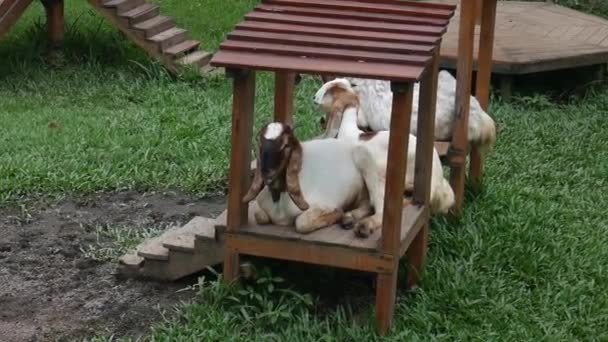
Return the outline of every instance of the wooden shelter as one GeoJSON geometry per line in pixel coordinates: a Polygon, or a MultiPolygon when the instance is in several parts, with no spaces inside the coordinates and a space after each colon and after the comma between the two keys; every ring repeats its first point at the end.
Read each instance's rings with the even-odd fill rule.
{"type": "Polygon", "coordinates": [[[212,66],[226,68],[233,81],[233,108],[227,228],[225,239],[224,277],[227,282],[238,278],[240,254],[252,255],[360,270],[377,273],[376,314],[379,329],[384,335],[388,332],[394,309],[399,258],[408,254],[408,288],[418,281],[426,251],[429,214],[430,183],[437,82],[439,45],[455,6],[415,2],[359,0],[353,1],[325,0],[266,0],[247,15],[222,45],[211,61],[212,66]],[[283,122],[291,121],[293,96],[293,77],[295,73],[348,76],[391,80],[394,95],[391,124],[391,132],[389,144],[383,227],[367,239],[356,238],[353,233],[336,226],[323,229],[307,235],[301,235],[287,227],[256,225],[242,199],[250,184],[251,141],[252,137],[256,74],[258,70],[274,72],[276,81],[274,119],[283,122]],[[421,80],[421,90],[414,195],[414,204],[403,206],[403,198],[408,134],[399,134],[409,130],[414,84],[421,80]],[[289,14],[280,8],[289,6],[289,14]]]}

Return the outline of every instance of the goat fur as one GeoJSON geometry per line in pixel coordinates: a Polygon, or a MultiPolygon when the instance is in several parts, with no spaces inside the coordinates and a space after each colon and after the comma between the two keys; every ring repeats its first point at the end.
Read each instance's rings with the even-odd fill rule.
{"type": "MultiPolygon", "coordinates": [[[[392,104],[392,93],[389,81],[354,78],[346,78],[354,87],[360,101],[360,109],[357,119],[358,126],[362,128],[367,127],[374,131],[389,130],[392,104]]],[[[456,79],[448,72],[444,70],[439,72],[438,79],[437,99],[435,125],[435,140],[451,140],[456,114],[455,102],[456,90],[456,79]]],[[[494,121],[481,107],[480,103],[475,97],[471,95],[468,125],[468,139],[471,144],[479,145],[482,151],[486,152],[492,148],[496,139],[496,130],[494,121]]],[[[418,102],[419,96],[419,82],[414,85],[413,108],[411,118],[410,133],[417,135],[418,102]]]]}
{"type": "MultiPolygon", "coordinates": [[[[315,101],[326,114],[326,138],[335,138],[354,144],[353,152],[353,158],[365,180],[369,192],[371,204],[375,210],[375,214],[356,223],[355,228],[359,235],[365,236],[370,234],[381,226],[384,204],[389,135],[389,131],[385,131],[366,133],[358,128],[358,113],[360,109],[358,97],[350,83],[345,79],[337,79],[324,85],[315,96],[315,101]]],[[[454,203],[454,193],[448,181],[444,178],[441,163],[437,151],[433,148],[433,162],[432,166],[430,204],[432,213],[447,213],[454,203]]],[[[414,187],[414,175],[416,156],[416,137],[410,133],[407,155],[407,168],[404,182],[406,191],[411,191],[414,187]]]]}
{"type": "Polygon", "coordinates": [[[371,213],[368,194],[361,175],[351,156],[352,143],[334,139],[315,140],[299,143],[288,126],[281,124],[284,128],[283,132],[277,139],[288,141],[283,148],[292,149],[288,152],[274,157],[283,159],[276,163],[285,169],[269,170],[265,164],[269,159],[262,157],[264,145],[264,132],[268,125],[263,128],[258,136],[259,144],[258,163],[251,186],[243,201],[248,202],[255,199],[258,205],[254,214],[257,224],[273,224],[285,226],[295,225],[297,232],[306,233],[337,223],[349,224],[371,213]],[[280,187],[278,196],[273,196],[273,191],[280,187]]]}

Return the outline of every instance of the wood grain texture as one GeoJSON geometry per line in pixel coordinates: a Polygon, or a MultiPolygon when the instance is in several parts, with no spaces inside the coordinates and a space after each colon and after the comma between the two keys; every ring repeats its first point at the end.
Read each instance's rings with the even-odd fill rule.
{"type": "MultiPolygon", "coordinates": [[[[457,66],[456,109],[457,114],[454,126],[451,147],[457,154],[463,154],[468,148],[468,115],[470,107],[470,100],[473,65],[473,53],[475,26],[475,16],[476,0],[462,0],[461,5],[459,40],[459,48],[458,53],[460,57],[457,66]]],[[[459,215],[464,201],[465,179],[464,159],[457,165],[452,165],[450,175],[450,182],[454,191],[455,199],[455,204],[451,210],[452,214],[459,215]]]]}
{"type": "Polygon", "coordinates": [[[378,274],[376,280],[376,304],[375,304],[377,328],[379,333],[384,336],[389,334],[394,313],[395,305],[398,274],[398,264],[393,267],[393,272],[389,274],[378,274]]]}
{"type": "Polygon", "coordinates": [[[211,66],[242,69],[248,68],[273,72],[304,73],[337,76],[349,76],[411,82],[417,80],[431,58],[431,53],[447,29],[447,25],[455,10],[454,5],[436,5],[417,2],[386,1],[374,2],[367,1],[265,0],[252,11],[244,16],[244,20],[236,25],[234,30],[227,35],[228,39],[220,45],[220,50],[211,60],[211,66]]]}
{"type": "Polygon", "coordinates": [[[48,35],[49,45],[51,49],[56,49],[60,48],[63,44],[64,38],[64,4],[63,0],[47,0],[49,1],[43,2],[45,9],[47,21],[47,31],[48,35]]]}
{"type": "Polygon", "coordinates": [[[408,150],[409,139],[409,135],[400,133],[410,131],[410,122],[412,109],[413,91],[413,84],[409,83],[399,83],[393,82],[391,86],[393,93],[393,98],[391,115],[389,143],[388,148],[385,192],[382,233],[382,251],[387,254],[396,255],[400,246],[401,226],[401,209],[403,201],[405,171],[407,167],[407,161],[406,154],[408,150]]]}
{"type": "MultiPolygon", "coordinates": [[[[230,70],[230,74],[233,78],[233,102],[231,148],[229,179],[227,228],[228,232],[236,232],[248,221],[248,206],[242,200],[249,187],[250,181],[251,145],[255,97],[255,71],[247,70],[230,70]]],[[[226,250],[224,262],[224,281],[231,282],[237,278],[239,269],[239,259],[238,254],[226,250]]]]}
{"type": "MultiPolygon", "coordinates": [[[[548,2],[498,1],[497,5],[492,69],[494,73],[515,75],[563,69],[604,63],[608,58],[608,21],[599,17],[587,14],[548,2]]],[[[458,55],[458,40],[460,7],[451,21],[443,41],[441,52],[443,67],[455,68],[458,55]]],[[[477,66],[477,55],[488,51],[483,46],[483,30],[478,29],[475,34],[475,66],[477,66]]],[[[483,5],[487,11],[494,6],[495,0],[483,0],[483,5]]],[[[436,3],[458,4],[459,0],[427,0],[436,3]]],[[[488,13],[482,9],[483,16],[489,19],[488,13]]]]}
{"type": "Polygon", "coordinates": [[[430,205],[430,195],[431,179],[433,163],[435,120],[438,81],[439,61],[439,49],[435,50],[433,59],[420,83],[419,103],[418,107],[419,111],[417,126],[417,137],[416,156],[414,184],[414,203],[422,205],[430,205]]]}
{"type": "Polygon", "coordinates": [[[226,241],[226,249],[232,254],[242,254],[308,263],[364,271],[380,273],[389,273],[393,271],[394,260],[392,256],[386,255],[381,253],[356,250],[337,245],[329,246],[325,246],[298,240],[274,239],[269,239],[258,235],[228,234],[226,241]]]}
{"type": "MultiPolygon", "coordinates": [[[[367,238],[363,239],[356,237],[352,231],[345,230],[338,225],[333,225],[313,232],[308,234],[301,234],[295,231],[295,227],[288,227],[272,225],[258,225],[255,221],[252,208],[257,204],[250,202],[249,216],[247,225],[241,227],[239,234],[243,235],[261,237],[272,240],[302,241],[321,246],[338,246],[366,252],[375,252],[381,250],[381,232],[377,231],[367,238]]],[[[428,208],[424,206],[409,205],[401,209],[401,234],[397,241],[400,241],[402,250],[406,249],[419,231],[420,227],[424,225],[428,216],[428,208]]],[[[225,223],[216,220],[216,224],[220,229],[225,228],[225,223]]]]}
{"type": "Polygon", "coordinates": [[[275,85],[274,108],[274,120],[280,122],[293,126],[293,113],[294,99],[295,77],[294,73],[281,72],[279,73],[275,73],[275,85]]]}
{"type": "Polygon", "coordinates": [[[0,21],[0,40],[17,21],[21,17],[24,12],[29,6],[33,0],[6,0],[1,4],[0,21]]]}

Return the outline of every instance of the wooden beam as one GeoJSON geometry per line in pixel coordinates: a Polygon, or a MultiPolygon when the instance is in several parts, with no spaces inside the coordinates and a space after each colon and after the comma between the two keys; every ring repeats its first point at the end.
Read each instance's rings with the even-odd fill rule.
{"type": "Polygon", "coordinates": [[[462,208],[464,200],[466,151],[468,150],[468,119],[470,107],[471,86],[472,80],[473,58],[475,23],[476,0],[462,0],[460,18],[458,47],[459,57],[457,65],[457,77],[456,102],[455,106],[457,113],[453,131],[453,135],[450,154],[452,154],[451,160],[456,161],[451,167],[450,182],[454,191],[455,197],[455,204],[451,211],[453,215],[458,216],[462,208]],[[455,156],[461,156],[457,159],[455,156]]]}
{"type": "MultiPolygon", "coordinates": [[[[476,96],[483,110],[487,112],[489,104],[492,67],[492,60],[494,43],[497,0],[487,0],[483,2],[481,13],[481,27],[479,47],[478,66],[476,85],[476,96]]],[[[474,192],[478,192],[482,189],[484,157],[478,146],[472,146],[470,155],[469,174],[469,179],[471,187],[474,192]]]]}
{"type": "MultiPolygon", "coordinates": [[[[229,180],[227,232],[237,232],[242,225],[247,224],[248,216],[248,205],[242,200],[247,191],[250,184],[251,142],[252,137],[255,95],[255,71],[247,70],[228,70],[229,75],[233,78],[233,103],[231,149],[229,180]]],[[[239,270],[239,255],[233,251],[226,250],[224,260],[224,281],[231,282],[237,278],[239,270]]]]}
{"type": "Polygon", "coordinates": [[[275,86],[274,109],[274,120],[280,122],[293,126],[293,104],[296,73],[281,72],[277,72],[275,75],[275,86]]]}
{"type": "Polygon", "coordinates": [[[438,81],[439,59],[439,48],[436,48],[432,62],[420,83],[419,107],[419,112],[417,125],[417,135],[416,158],[414,184],[414,203],[422,205],[430,205],[430,191],[433,162],[435,119],[438,81]]]}
{"type": "Polygon", "coordinates": [[[17,21],[21,17],[24,12],[29,6],[33,0],[5,0],[3,1],[8,2],[7,5],[1,4],[6,7],[6,12],[0,14],[0,40],[17,21]]]}
{"type": "Polygon", "coordinates": [[[400,246],[401,226],[401,217],[403,201],[405,172],[407,165],[407,155],[409,140],[409,134],[404,134],[401,132],[409,132],[412,107],[413,93],[413,83],[399,83],[393,82],[391,85],[393,96],[388,152],[383,219],[381,251],[386,254],[397,255],[400,246]]]}
{"type": "Polygon", "coordinates": [[[379,273],[393,273],[394,257],[380,253],[376,253],[359,250],[342,246],[333,246],[323,245],[312,242],[300,240],[296,240],[274,239],[271,237],[240,234],[228,234],[225,248],[233,253],[280,259],[349,269],[363,271],[379,273]]]}

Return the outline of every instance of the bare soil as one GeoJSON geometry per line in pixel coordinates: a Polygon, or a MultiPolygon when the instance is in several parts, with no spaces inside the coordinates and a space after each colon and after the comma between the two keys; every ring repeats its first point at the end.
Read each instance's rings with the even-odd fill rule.
{"type": "Polygon", "coordinates": [[[67,199],[49,205],[39,201],[29,209],[16,208],[0,209],[0,341],[14,342],[29,341],[72,341],[94,336],[98,334],[137,337],[146,333],[150,325],[162,319],[161,311],[172,314],[171,306],[193,297],[193,291],[178,291],[197,281],[195,277],[172,283],[160,283],[148,281],[121,279],[115,275],[115,263],[98,261],[85,257],[81,250],[92,244],[113,245],[109,239],[99,241],[91,227],[108,224],[140,229],[149,225],[168,226],[172,224],[183,224],[196,215],[215,217],[225,208],[224,198],[198,199],[174,191],[159,193],[146,193],[126,192],[109,194],[105,193],[87,197],[67,199]]]}

